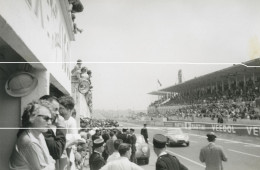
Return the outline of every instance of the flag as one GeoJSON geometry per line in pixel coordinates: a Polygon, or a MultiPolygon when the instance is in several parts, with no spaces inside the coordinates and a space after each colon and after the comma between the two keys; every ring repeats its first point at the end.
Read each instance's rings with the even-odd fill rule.
{"type": "Polygon", "coordinates": [[[161,81],[160,83],[159,78],[157,81],[160,86],[162,86],[161,81]]]}

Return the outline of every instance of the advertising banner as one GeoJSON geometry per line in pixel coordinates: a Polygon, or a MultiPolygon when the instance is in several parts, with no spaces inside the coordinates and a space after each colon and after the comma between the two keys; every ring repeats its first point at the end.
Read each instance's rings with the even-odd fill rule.
{"type": "Polygon", "coordinates": [[[249,136],[260,137],[260,126],[258,125],[251,125],[233,124],[225,124],[209,123],[191,122],[178,122],[172,121],[170,122],[164,122],[164,126],[171,127],[181,127],[185,128],[189,130],[195,130],[210,131],[223,133],[230,134],[234,134],[242,136],[249,136]]]}

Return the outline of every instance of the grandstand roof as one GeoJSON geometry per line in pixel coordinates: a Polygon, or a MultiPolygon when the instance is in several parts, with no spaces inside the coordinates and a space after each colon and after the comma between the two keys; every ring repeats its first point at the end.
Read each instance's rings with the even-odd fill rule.
{"type": "Polygon", "coordinates": [[[147,94],[154,95],[167,95],[165,94],[169,93],[171,92],[158,91],[154,91],[147,94]]]}
{"type": "MultiPolygon", "coordinates": [[[[192,79],[179,84],[167,87],[159,90],[157,95],[161,95],[159,92],[180,92],[185,91],[196,88],[211,85],[215,85],[217,82],[228,81],[228,79],[232,80],[239,79],[237,80],[243,79],[244,75],[248,77],[253,75],[253,73],[258,74],[260,74],[260,58],[256,58],[258,59],[251,60],[240,64],[234,64],[234,65],[224,69],[217,71],[198,77],[196,77],[192,79]]],[[[149,93],[150,94],[156,95],[156,92],[149,93]]]]}

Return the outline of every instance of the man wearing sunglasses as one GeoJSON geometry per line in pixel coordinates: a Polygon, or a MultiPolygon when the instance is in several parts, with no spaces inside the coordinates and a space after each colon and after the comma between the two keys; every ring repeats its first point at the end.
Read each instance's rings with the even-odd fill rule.
{"type": "Polygon", "coordinates": [[[56,162],[55,167],[56,170],[62,169],[62,165],[63,166],[60,159],[65,149],[66,143],[66,132],[64,119],[63,117],[59,115],[59,105],[58,100],[56,97],[49,95],[45,95],[41,97],[40,100],[46,100],[50,102],[53,106],[53,111],[51,117],[52,118],[47,117],[43,117],[43,119],[47,121],[51,120],[52,123],[49,128],[47,132],[43,133],[47,146],[49,150],[50,154],[56,162]]]}

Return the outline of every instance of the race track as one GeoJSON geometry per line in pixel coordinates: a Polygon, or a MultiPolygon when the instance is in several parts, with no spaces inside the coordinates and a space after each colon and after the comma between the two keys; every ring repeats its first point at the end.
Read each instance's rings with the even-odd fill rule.
{"type": "MultiPolygon", "coordinates": [[[[231,136],[230,137],[226,135],[222,136],[219,135],[215,143],[222,146],[225,153],[229,161],[223,163],[224,170],[260,170],[260,140],[256,138],[251,137],[231,136]]],[[[167,147],[167,151],[172,154],[176,156],[181,162],[191,170],[201,170],[205,169],[205,165],[199,161],[199,155],[200,149],[204,146],[208,144],[206,139],[205,132],[191,131],[184,131],[189,134],[190,140],[190,146],[188,147],[182,146],[184,147],[167,147]]],[[[151,154],[150,161],[148,165],[140,165],[146,170],[151,170],[155,169],[155,164],[157,157],[153,151],[152,140],[153,135],[159,133],[164,133],[162,127],[148,127],[149,141],[150,148],[151,150],[151,154]]],[[[139,134],[142,127],[143,126],[126,123],[120,123],[125,127],[135,127],[136,131],[134,132],[139,134]]]]}

